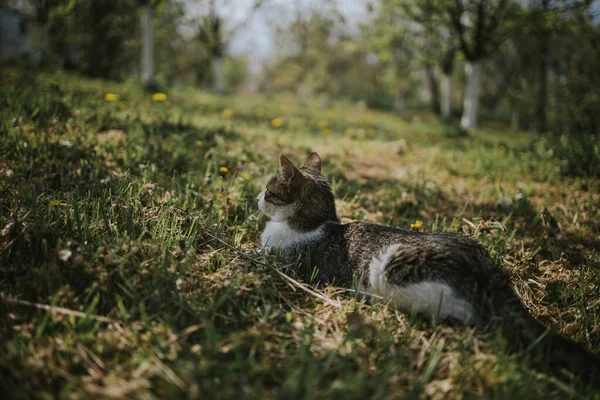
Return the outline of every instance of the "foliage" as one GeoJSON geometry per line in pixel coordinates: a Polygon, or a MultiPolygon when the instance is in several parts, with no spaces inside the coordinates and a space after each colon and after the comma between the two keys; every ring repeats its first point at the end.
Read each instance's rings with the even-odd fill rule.
{"type": "Polygon", "coordinates": [[[247,81],[249,68],[248,61],[247,57],[230,57],[225,60],[224,67],[224,74],[226,86],[230,91],[234,91],[247,81]]]}
{"type": "Polygon", "coordinates": [[[565,176],[600,177],[600,142],[595,135],[575,135],[545,136],[535,143],[535,153],[539,158],[533,162],[539,162],[539,159],[546,161],[553,161],[558,164],[560,173],[565,176]]]}

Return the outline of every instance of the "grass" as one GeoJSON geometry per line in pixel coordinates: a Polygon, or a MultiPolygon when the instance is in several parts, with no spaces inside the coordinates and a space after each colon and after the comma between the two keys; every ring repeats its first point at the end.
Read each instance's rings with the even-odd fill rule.
{"type": "Polygon", "coordinates": [[[324,286],[310,277],[299,276],[272,256],[255,254],[265,219],[259,215],[254,201],[282,152],[299,163],[313,150],[319,151],[335,191],[340,217],[390,224],[408,229],[418,218],[424,231],[460,232],[477,237],[512,278],[514,286],[533,315],[599,354],[600,345],[600,181],[596,178],[562,178],[559,162],[536,154],[537,135],[484,126],[467,137],[457,137],[453,128],[424,113],[401,118],[339,102],[325,109],[316,101],[299,103],[289,95],[218,97],[189,88],[172,89],[163,103],[140,91],[135,84],[94,81],[67,74],[4,69],[0,104],[0,390],[5,398],[399,398],[596,398],[600,395],[566,371],[554,375],[533,351],[509,353],[503,337],[467,327],[443,324],[388,309],[384,304],[368,305],[341,288],[324,286]],[[547,206],[563,229],[550,237],[540,222],[539,211],[547,206]],[[330,305],[294,285],[277,271],[311,285],[340,307],[330,305]],[[104,101],[106,92],[120,95],[115,102],[104,101]]]}

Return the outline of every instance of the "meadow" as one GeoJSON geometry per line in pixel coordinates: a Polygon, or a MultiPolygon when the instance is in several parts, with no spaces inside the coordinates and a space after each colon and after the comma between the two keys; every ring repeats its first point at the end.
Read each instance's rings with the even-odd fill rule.
{"type": "Polygon", "coordinates": [[[3,398],[142,398],[491,398],[600,399],[600,394],[568,371],[550,371],[536,349],[508,352],[506,339],[496,333],[408,315],[379,304],[371,305],[344,288],[323,285],[311,276],[299,276],[275,256],[258,253],[260,233],[267,220],[257,210],[255,198],[277,166],[279,153],[300,164],[312,150],[319,152],[336,196],[338,215],[343,221],[362,220],[429,232],[455,232],[476,237],[510,275],[516,291],[535,318],[600,354],[600,181],[587,156],[599,147],[593,140],[579,147],[531,132],[511,132],[504,125],[487,123],[465,135],[426,111],[413,111],[401,117],[342,100],[298,99],[291,94],[216,96],[194,88],[174,88],[162,94],[145,93],[134,81],[120,83],[90,80],[66,73],[6,68],[2,73],[0,103],[0,392],[3,398]],[[539,215],[546,207],[561,228],[547,228],[539,215]]]}

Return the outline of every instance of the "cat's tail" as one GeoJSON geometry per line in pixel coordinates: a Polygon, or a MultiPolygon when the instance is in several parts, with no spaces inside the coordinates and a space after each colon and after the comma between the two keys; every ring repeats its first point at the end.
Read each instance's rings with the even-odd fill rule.
{"type": "Polygon", "coordinates": [[[501,301],[502,308],[498,314],[500,318],[495,322],[490,320],[491,326],[499,326],[513,351],[526,353],[536,358],[541,362],[546,364],[552,370],[557,372],[561,369],[565,369],[586,383],[600,388],[600,356],[594,354],[587,350],[583,345],[557,333],[538,322],[528,311],[517,296],[514,294],[505,298],[501,301]]]}

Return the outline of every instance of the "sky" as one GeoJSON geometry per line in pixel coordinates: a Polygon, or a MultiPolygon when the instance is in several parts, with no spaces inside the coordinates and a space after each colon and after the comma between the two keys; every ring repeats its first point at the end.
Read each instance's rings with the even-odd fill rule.
{"type": "MultiPolygon", "coordinates": [[[[259,11],[251,12],[256,0],[217,0],[217,11],[226,22],[228,30],[235,29],[235,34],[231,37],[228,49],[230,55],[237,56],[249,56],[251,72],[255,73],[259,72],[263,64],[276,52],[275,43],[277,27],[286,26],[298,11],[307,13],[312,10],[322,10],[334,5],[347,21],[350,27],[355,26],[366,19],[366,2],[362,0],[341,0],[329,1],[330,5],[326,5],[327,0],[263,0],[264,4],[259,11]]],[[[186,11],[191,15],[200,15],[204,13],[203,2],[191,0],[185,0],[186,11]]]]}

